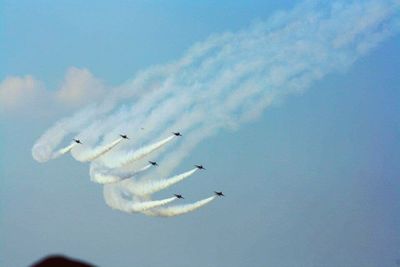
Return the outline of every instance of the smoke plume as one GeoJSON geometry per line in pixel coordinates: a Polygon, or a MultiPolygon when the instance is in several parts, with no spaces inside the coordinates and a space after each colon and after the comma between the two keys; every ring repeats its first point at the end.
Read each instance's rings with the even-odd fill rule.
{"type": "MultiPolygon", "coordinates": [[[[345,72],[356,60],[368,53],[382,42],[400,30],[400,2],[395,0],[368,1],[339,1],[327,2],[307,1],[288,11],[279,12],[266,21],[259,21],[239,31],[215,34],[189,48],[183,56],[170,64],[156,66],[139,73],[129,82],[110,90],[109,95],[104,102],[85,108],[69,118],[62,119],[43,134],[33,146],[32,155],[39,162],[48,161],[65,137],[76,135],[89,144],[102,144],[97,148],[84,151],[82,147],[71,150],[75,158],[81,161],[97,161],[90,163],[113,169],[123,168],[131,164],[142,164],[147,155],[162,158],[163,163],[157,171],[151,168],[141,180],[154,179],[157,173],[170,174],[191,151],[203,140],[224,129],[236,129],[244,123],[257,119],[264,110],[288,95],[303,93],[314,83],[329,74],[345,72]],[[116,146],[121,140],[112,141],[122,132],[132,136],[132,140],[116,146]],[[175,131],[182,131],[181,141],[165,147],[175,136],[168,136],[175,131]]],[[[151,194],[185,178],[176,178],[156,181],[143,185],[132,179],[120,181],[117,187],[107,187],[106,202],[115,201],[114,205],[123,207],[132,202],[136,195],[151,194]]],[[[175,216],[201,207],[215,198],[210,198],[188,205],[148,210],[146,214],[157,216],[175,216]]],[[[95,180],[104,183],[108,178],[102,180],[96,171],[95,180]]]]}
{"type": "Polygon", "coordinates": [[[153,216],[170,217],[182,215],[196,210],[206,205],[212,201],[216,198],[216,196],[213,196],[206,198],[190,204],[172,206],[159,208],[143,211],[141,212],[147,215],[153,216]]]}

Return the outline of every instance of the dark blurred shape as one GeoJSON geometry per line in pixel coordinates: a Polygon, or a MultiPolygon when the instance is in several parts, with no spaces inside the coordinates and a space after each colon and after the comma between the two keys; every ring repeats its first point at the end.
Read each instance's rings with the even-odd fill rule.
{"type": "Polygon", "coordinates": [[[80,261],[73,259],[71,259],[61,255],[51,255],[33,264],[31,267],[94,267],[95,265],[90,264],[80,261]]]}

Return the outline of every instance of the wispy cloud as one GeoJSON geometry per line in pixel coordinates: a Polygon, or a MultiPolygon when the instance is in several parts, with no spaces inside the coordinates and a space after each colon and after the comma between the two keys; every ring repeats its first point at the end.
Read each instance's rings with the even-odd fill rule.
{"type": "Polygon", "coordinates": [[[66,106],[75,108],[80,107],[84,105],[98,101],[105,93],[105,87],[103,83],[93,75],[90,71],[86,69],[81,69],[72,67],[67,70],[64,81],[61,87],[56,93],[57,101],[66,106]]]}
{"type": "Polygon", "coordinates": [[[0,84],[0,112],[12,112],[16,110],[25,110],[33,104],[41,104],[42,99],[46,97],[46,92],[43,84],[30,75],[24,76],[14,76],[6,77],[0,84]]]}
{"type": "Polygon", "coordinates": [[[44,112],[57,113],[57,111],[66,111],[81,107],[95,102],[101,99],[106,94],[106,86],[88,70],[74,67],[70,67],[66,72],[64,80],[61,84],[60,88],[53,90],[46,88],[44,83],[31,75],[19,76],[10,76],[5,78],[0,84],[0,112],[10,116],[21,113],[27,115],[43,114],[44,112]]]}

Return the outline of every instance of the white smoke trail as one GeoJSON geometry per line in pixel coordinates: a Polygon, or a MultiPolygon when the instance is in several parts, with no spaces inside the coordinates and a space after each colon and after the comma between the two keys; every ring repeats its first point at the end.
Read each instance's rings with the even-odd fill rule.
{"type": "Polygon", "coordinates": [[[83,162],[93,161],[106,153],[112,149],[125,139],[121,137],[107,144],[99,146],[99,147],[92,149],[85,147],[83,151],[81,150],[77,150],[72,152],[73,157],[77,160],[83,162]]]}
{"type": "Polygon", "coordinates": [[[74,142],[69,145],[63,148],[62,148],[54,153],[53,154],[51,157],[53,159],[57,158],[71,151],[77,144],[78,143],[74,142]]]}
{"type": "Polygon", "coordinates": [[[195,168],[191,170],[171,177],[166,179],[156,180],[146,180],[138,182],[134,181],[128,181],[124,184],[124,188],[128,190],[132,193],[139,196],[147,196],[167,188],[189,177],[195,173],[199,169],[195,168]]]}
{"type": "Polygon", "coordinates": [[[150,209],[155,208],[166,205],[176,200],[178,198],[174,197],[169,197],[171,198],[168,198],[160,200],[155,200],[151,201],[139,202],[133,203],[131,207],[130,208],[130,212],[143,212],[150,209]]]}
{"type": "MultiPolygon", "coordinates": [[[[255,119],[268,107],[285,96],[303,92],[315,82],[328,74],[345,71],[357,60],[369,52],[379,44],[400,30],[400,2],[396,0],[339,1],[328,2],[307,1],[290,11],[278,13],[270,19],[235,33],[227,33],[214,35],[203,42],[196,44],[186,52],[182,58],[173,63],[153,68],[140,74],[130,83],[118,89],[112,90],[111,96],[102,104],[88,108],[71,117],[61,121],[47,131],[35,144],[32,150],[33,157],[40,162],[48,160],[56,147],[67,134],[76,133],[95,143],[98,139],[109,140],[122,131],[130,135],[137,132],[138,127],[142,127],[146,130],[139,133],[134,143],[124,144],[130,148],[138,148],[140,144],[159,140],[175,129],[186,133],[177,149],[169,150],[157,150],[156,155],[163,153],[163,158],[167,159],[159,171],[170,173],[201,141],[222,129],[227,128],[235,129],[244,123],[255,119]]],[[[109,168],[121,167],[143,157],[144,149],[128,151],[116,149],[102,158],[102,162],[109,168]]],[[[125,180],[123,184],[134,190],[130,180],[125,180]]]]}
{"type": "MultiPolygon", "coordinates": [[[[78,112],[74,115],[69,118],[66,118],[59,121],[51,128],[46,131],[35,143],[32,149],[32,154],[33,158],[39,162],[45,162],[52,158],[53,152],[54,150],[64,138],[68,133],[73,133],[75,129],[83,129],[88,121],[92,120],[103,110],[100,106],[92,105],[78,112]]],[[[103,106],[108,106],[106,102],[103,106]]]]}
{"type": "Polygon", "coordinates": [[[108,184],[104,186],[103,194],[106,204],[110,207],[121,211],[130,213],[137,212],[143,212],[147,210],[169,204],[177,199],[176,196],[160,200],[134,200],[121,198],[122,194],[121,193],[119,184],[108,184]]]}
{"type": "Polygon", "coordinates": [[[96,164],[91,164],[90,169],[90,176],[92,181],[97,183],[102,184],[114,183],[119,182],[125,179],[128,179],[145,171],[151,167],[153,165],[149,164],[137,170],[134,170],[124,171],[105,168],[103,166],[103,168],[96,164]]]}
{"type": "Polygon", "coordinates": [[[147,215],[152,216],[170,217],[182,215],[196,210],[206,205],[212,201],[216,198],[216,196],[212,196],[207,198],[190,204],[180,205],[165,207],[156,208],[149,210],[151,209],[141,212],[147,215]]]}
{"type": "MultiPolygon", "coordinates": [[[[144,93],[150,93],[158,89],[164,78],[176,72],[181,66],[190,64],[191,59],[183,59],[182,62],[151,67],[145,70],[140,71],[134,78],[122,85],[110,90],[110,94],[106,97],[103,103],[95,105],[91,105],[77,112],[71,117],[62,119],[44,133],[35,143],[32,149],[32,157],[39,162],[45,162],[51,159],[54,150],[68,134],[72,134],[80,132],[85,133],[84,127],[103,117],[108,118],[107,114],[113,111],[119,102],[137,98],[144,93]]],[[[85,143],[93,134],[84,134],[81,136],[85,137],[85,143]]],[[[115,121],[111,123],[115,128],[115,121]]],[[[200,47],[196,50],[202,50],[200,47]]],[[[195,59],[195,52],[193,59],[195,59]]]]}
{"type": "Polygon", "coordinates": [[[141,148],[135,151],[130,151],[118,154],[116,157],[110,157],[105,161],[104,161],[106,166],[110,168],[119,168],[129,164],[142,158],[146,156],[156,150],[162,147],[172,140],[175,136],[176,135],[172,135],[168,137],[163,139],[162,140],[157,142],[141,148]]]}
{"type": "MultiPolygon", "coordinates": [[[[124,129],[127,134],[137,131],[139,126],[145,128],[146,132],[137,137],[136,143],[158,139],[172,128],[198,134],[198,143],[209,134],[201,135],[212,124],[210,131],[214,133],[222,128],[237,127],[242,123],[256,118],[264,109],[283,96],[292,93],[304,91],[315,81],[330,73],[348,68],[353,62],[399,30],[399,1],[386,0],[382,1],[338,1],[331,3],[306,2],[287,12],[281,12],[265,22],[260,22],[240,32],[214,35],[205,41],[195,45],[179,60],[172,64],[156,67],[139,75],[132,82],[112,91],[112,100],[85,110],[69,119],[65,119],[47,132],[34,146],[33,153],[35,159],[43,161],[60,138],[52,138],[49,133],[62,137],[69,133],[78,131],[90,140],[97,140],[102,136],[107,139],[124,129]],[[138,91],[142,94],[140,98],[123,98],[127,95],[131,95],[138,91]],[[119,103],[123,108],[115,108],[119,103]]],[[[190,149],[183,147],[179,153],[183,155],[189,153],[190,149]]],[[[121,151],[121,158],[125,157],[126,152],[121,151]]],[[[173,166],[164,166],[172,171],[173,166]]]]}

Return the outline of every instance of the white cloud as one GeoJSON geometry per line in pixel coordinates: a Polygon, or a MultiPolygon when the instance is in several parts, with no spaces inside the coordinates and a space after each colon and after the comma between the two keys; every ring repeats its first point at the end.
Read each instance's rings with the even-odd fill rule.
{"type": "Polygon", "coordinates": [[[30,75],[20,77],[18,76],[14,76],[6,77],[0,84],[0,110],[4,112],[11,112],[17,110],[25,110],[33,105],[37,106],[46,95],[47,94],[42,83],[30,75]]]}
{"type": "Polygon", "coordinates": [[[59,102],[68,107],[77,107],[82,106],[91,102],[98,100],[105,92],[105,88],[103,84],[99,79],[95,78],[89,70],[85,69],[81,69],[74,67],[70,67],[67,71],[64,82],[60,89],[56,93],[56,97],[59,102]]]}
{"type": "Polygon", "coordinates": [[[101,81],[94,76],[91,72],[86,69],[81,69],[74,67],[70,67],[67,71],[63,82],[60,88],[55,90],[50,90],[46,89],[42,82],[38,80],[31,75],[19,76],[9,76],[0,82],[0,112],[8,115],[24,113],[25,114],[35,115],[47,113],[53,113],[56,111],[73,109],[78,108],[95,101],[99,100],[105,93],[105,87],[101,81]]]}

